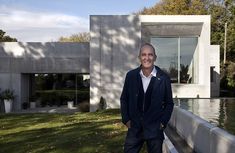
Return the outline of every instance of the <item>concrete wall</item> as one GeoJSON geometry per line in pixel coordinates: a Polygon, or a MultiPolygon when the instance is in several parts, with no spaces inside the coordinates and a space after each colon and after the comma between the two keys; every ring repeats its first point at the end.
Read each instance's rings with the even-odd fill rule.
{"type": "Polygon", "coordinates": [[[8,89],[14,90],[15,98],[13,102],[13,110],[16,110],[21,108],[21,100],[20,102],[21,98],[21,74],[17,73],[0,73],[0,86],[1,90],[8,89]]]}
{"type": "Polygon", "coordinates": [[[26,100],[29,93],[28,84],[29,86],[29,74],[36,73],[89,73],[89,43],[61,43],[57,42],[39,43],[33,43],[11,42],[6,43],[0,43],[0,88],[3,90],[8,88],[14,90],[16,97],[13,103],[13,109],[17,110],[21,109],[21,105],[26,100]]]}
{"type": "Polygon", "coordinates": [[[197,153],[233,153],[235,149],[235,136],[230,134],[224,130],[217,127],[216,127],[208,122],[189,112],[178,107],[175,107],[171,118],[169,124],[176,129],[176,131],[181,137],[185,139],[189,146],[193,148],[197,153]]]}
{"type": "Polygon", "coordinates": [[[139,18],[138,16],[126,15],[120,16],[117,15],[113,16],[90,16],[90,33],[91,37],[90,46],[90,74],[91,78],[90,83],[90,111],[95,111],[98,107],[101,95],[106,100],[108,108],[119,108],[119,103],[120,95],[125,77],[127,71],[134,68],[138,66],[138,59],[137,59],[140,42],[141,28],[139,18]]]}
{"type": "Polygon", "coordinates": [[[8,42],[10,43],[0,43],[0,73],[59,73],[89,73],[89,43],[62,43],[58,42],[36,43],[8,42]]]}
{"type": "Polygon", "coordinates": [[[213,66],[214,68],[214,75],[213,73],[214,78],[214,82],[211,82],[211,97],[219,97],[220,93],[220,61],[217,59],[220,59],[220,54],[219,49],[220,51],[219,47],[221,46],[217,45],[211,45],[210,48],[210,66],[213,66]]]}

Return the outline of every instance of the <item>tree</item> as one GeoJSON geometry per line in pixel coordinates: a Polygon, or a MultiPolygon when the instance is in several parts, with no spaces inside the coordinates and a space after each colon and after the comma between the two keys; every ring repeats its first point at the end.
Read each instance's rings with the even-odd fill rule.
{"type": "Polygon", "coordinates": [[[59,42],[89,42],[90,40],[90,34],[87,32],[81,32],[83,33],[74,34],[68,37],[61,37],[59,38],[59,42]]]}
{"type": "Polygon", "coordinates": [[[147,8],[145,8],[139,12],[139,14],[154,15],[154,14],[163,15],[190,15],[194,14],[195,15],[199,15],[206,14],[206,9],[204,4],[202,0],[163,0],[158,3],[156,3],[153,7],[147,8]]]}
{"type": "MultiPolygon", "coordinates": [[[[160,2],[156,3],[153,7],[145,8],[138,12],[136,13],[138,14],[151,15],[211,15],[211,43],[214,44],[219,44],[220,46],[221,55],[223,55],[224,48],[224,29],[226,21],[228,25],[227,32],[227,58],[230,62],[235,60],[235,6],[235,1],[233,0],[178,0],[161,0],[160,2]]],[[[223,56],[220,57],[223,58],[223,56]]]]}
{"type": "Polygon", "coordinates": [[[17,42],[17,39],[15,38],[11,38],[10,36],[6,35],[5,36],[6,32],[4,32],[4,31],[0,29],[0,42],[17,42]]]}
{"type": "MultiPolygon", "coordinates": [[[[219,44],[221,48],[221,55],[223,55],[224,50],[225,28],[225,23],[229,24],[228,25],[227,30],[227,48],[226,46],[227,52],[227,59],[231,61],[233,61],[235,57],[235,45],[234,41],[235,37],[235,32],[234,28],[235,24],[235,13],[234,9],[235,7],[235,3],[230,0],[226,0],[219,3],[211,3],[208,9],[208,14],[211,14],[212,18],[211,19],[211,31],[212,29],[211,40],[212,44],[219,44]]],[[[223,57],[223,56],[221,56],[221,61],[223,57]]]]}
{"type": "Polygon", "coordinates": [[[227,46],[228,56],[228,60],[235,62],[234,59],[235,61],[235,1],[233,0],[226,0],[224,4],[225,6],[226,15],[226,19],[225,23],[226,21],[228,25],[227,34],[227,46]]]}

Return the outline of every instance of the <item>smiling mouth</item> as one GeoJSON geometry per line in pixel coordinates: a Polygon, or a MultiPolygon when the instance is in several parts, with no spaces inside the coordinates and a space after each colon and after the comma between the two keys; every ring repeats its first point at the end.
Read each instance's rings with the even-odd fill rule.
{"type": "Polygon", "coordinates": [[[151,64],[151,62],[149,61],[144,61],[145,64],[151,64]]]}

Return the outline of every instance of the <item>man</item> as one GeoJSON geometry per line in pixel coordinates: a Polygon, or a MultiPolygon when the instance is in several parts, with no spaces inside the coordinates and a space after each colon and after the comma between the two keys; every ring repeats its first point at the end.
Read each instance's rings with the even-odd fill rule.
{"type": "Polygon", "coordinates": [[[171,116],[173,108],[173,103],[171,86],[170,79],[160,68],[154,65],[154,63],[157,57],[154,48],[151,44],[147,43],[142,45],[139,52],[139,58],[141,65],[137,68],[128,72],[126,76],[124,85],[120,100],[121,102],[121,109],[122,121],[128,128],[128,130],[124,146],[124,153],[138,153],[141,149],[145,141],[147,143],[147,147],[148,153],[162,153],[162,146],[164,138],[163,131],[167,124],[171,116]]]}

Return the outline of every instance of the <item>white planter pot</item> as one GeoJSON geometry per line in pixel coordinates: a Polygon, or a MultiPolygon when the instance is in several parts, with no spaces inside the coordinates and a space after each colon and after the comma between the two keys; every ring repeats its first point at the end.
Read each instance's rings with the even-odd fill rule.
{"type": "Polygon", "coordinates": [[[36,108],[36,102],[30,102],[30,108],[36,108]]]}
{"type": "Polygon", "coordinates": [[[72,109],[74,105],[73,102],[74,101],[68,101],[67,104],[68,108],[71,109],[72,109]]]}
{"type": "Polygon", "coordinates": [[[8,100],[4,99],[5,111],[5,113],[8,113],[12,111],[12,105],[13,101],[12,100],[8,100]]]}

